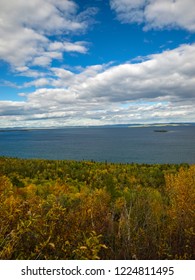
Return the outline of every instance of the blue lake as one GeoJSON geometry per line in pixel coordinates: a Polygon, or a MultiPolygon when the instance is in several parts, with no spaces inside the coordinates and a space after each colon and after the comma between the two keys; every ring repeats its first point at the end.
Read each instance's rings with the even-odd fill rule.
{"type": "Polygon", "coordinates": [[[87,160],[129,163],[133,162],[140,163],[180,163],[184,162],[191,163],[195,163],[195,126],[180,126],[154,127],[109,127],[92,127],[53,129],[8,130],[0,130],[0,156],[4,156],[24,158],[62,159],[87,160]],[[155,132],[156,128],[157,130],[166,129],[168,132],[155,132]]]}

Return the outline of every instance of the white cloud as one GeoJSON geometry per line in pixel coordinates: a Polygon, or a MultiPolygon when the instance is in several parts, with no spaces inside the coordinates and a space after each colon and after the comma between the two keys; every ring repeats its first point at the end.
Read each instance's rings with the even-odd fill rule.
{"type": "Polygon", "coordinates": [[[49,35],[56,36],[63,34],[63,37],[76,32],[84,32],[88,26],[90,21],[90,13],[94,14],[95,10],[90,9],[86,10],[82,13],[78,14],[78,7],[73,0],[64,1],[58,0],[35,0],[31,1],[21,0],[12,0],[14,1],[0,0],[0,59],[1,59],[9,63],[15,68],[19,69],[34,64],[32,65],[46,66],[51,63],[52,59],[60,59],[63,52],[71,52],[86,53],[87,50],[85,42],[75,42],[66,41],[62,42],[56,38],[56,43],[57,49],[55,49],[55,44],[50,40],[49,35]]]}
{"type": "Polygon", "coordinates": [[[86,42],[81,41],[72,43],[67,41],[68,42],[54,42],[50,44],[49,49],[49,50],[54,51],[60,51],[73,52],[86,53],[87,51],[87,49],[85,45],[86,45],[86,42]]]}
{"type": "Polygon", "coordinates": [[[128,63],[112,67],[98,74],[83,81],[84,82],[72,87],[78,91],[83,98],[91,99],[92,98],[96,99],[99,98],[112,102],[127,102],[140,99],[151,99],[172,100],[177,99],[180,95],[180,98],[194,98],[194,93],[195,83],[194,76],[190,74],[195,71],[195,68],[192,61],[195,54],[195,45],[183,45],[178,48],[171,51],[166,51],[161,54],[150,55],[147,61],[135,64],[128,63]]]}
{"type": "MultiPolygon", "coordinates": [[[[52,83],[52,79],[43,78],[39,78],[39,79],[31,81],[32,82],[28,82],[24,83],[23,87],[29,87],[33,86],[38,87],[42,87],[50,85],[52,83]]],[[[21,94],[20,95],[21,97],[21,94]]]]}
{"type": "Polygon", "coordinates": [[[76,72],[60,68],[52,68],[49,76],[36,79],[23,86],[35,86],[38,88],[29,94],[20,94],[26,99],[22,102],[0,102],[0,108],[1,114],[0,127],[5,123],[5,116],[7,116],[6,122],[16,126],[19,122],[22,125],[32,126],[39,123],[40,126],[61,125],[76,125],[80,124],[93,125],[120,123],[154,122],[185,121],[194,121],[195,117],[194,107],[195,105],[195,78],[194,80],[195,67],[193,58],[195,57],[195,44],[191,45],[182,45],[178,48],[149,56],[143,61],[135,63],[127,63],[116,66],[106,65],[96,65],[84,68],[80,68],[80,72],[76,72]],[[46,88],[49,84],[50,88],[46,88]]]}
{"type": "Polygon", "coordinates": [[[48,43],[48,40],[43,36],[30,29],[26,28],[18,27],[19,28],[14,27],[13,29],[7,30],[2,30],[0,27],[0,59],[4,60],[8,62],[12,65],[18,67],[23,67],[28,63],[32,61],[34,57],[36,57],[39,52],[43,52],[45,47],[48,43]]]}
{"type": "Polygon", "coordinates": [[[194,0],[110,0],[110,5],[112,9],[116,12],[118,20],[119,20],[123,23],[136,23],[141,24],[142,22],[145,26],[145,30],[150,29],[175,28],[179,28],[186,29],[193,32],[195,31],[195,17],[194,0]]]}

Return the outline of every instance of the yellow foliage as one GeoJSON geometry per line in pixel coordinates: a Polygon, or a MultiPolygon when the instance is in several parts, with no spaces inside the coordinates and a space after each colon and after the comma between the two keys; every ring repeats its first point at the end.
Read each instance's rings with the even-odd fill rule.
{"type": "Polygon", "coordinates": [[[117,164],[65,161],[49,161],[8,159],[0,158],[0,259],[133,259],[194,259],[195,229],[195,165],[181,167],[173,165],[157,165],[153,166],[130,164],[117,164]]]}

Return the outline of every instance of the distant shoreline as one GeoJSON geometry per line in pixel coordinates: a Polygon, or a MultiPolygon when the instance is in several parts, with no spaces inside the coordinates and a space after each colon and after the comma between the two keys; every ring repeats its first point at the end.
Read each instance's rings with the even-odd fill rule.
{"type": "Polygon", "coordinates": [[[185,126],[195,126],[195,123],[153,123],[149,124],[121,124],[105,125],[101,125],[93,126],[95,125],[77,126],[68,126],[50,127],[17,127],[9,128],[11,127],[5,128],[0,128],[0,132],[4,132],[23,131],[42,130],[59,129],[65,129],[72,128],[70,129],[77,128],[115,128],[113,127],[122,128],[138,128],[157,127],[165,127],[170,126],[174,127],[185,126]]]}

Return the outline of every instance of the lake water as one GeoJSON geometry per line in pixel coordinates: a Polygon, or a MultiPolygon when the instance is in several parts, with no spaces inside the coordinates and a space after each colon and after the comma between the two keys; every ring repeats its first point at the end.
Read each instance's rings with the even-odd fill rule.
{"type": "Polygon", "coordinates": [[[87,160],[115,162],[129,163],[133,162],[138,163],[180,163],[184,162],[191,163],[195,163],[195,126],[169,126],[164,128],[148,127],[101,127],[52,129],[12,130],[4,130],[0,131],[0,156],[4,156],[24,158],[62,159],[87,160]],[[155,132],[154,129],[166,129],[168,132],[155,132]]]}

